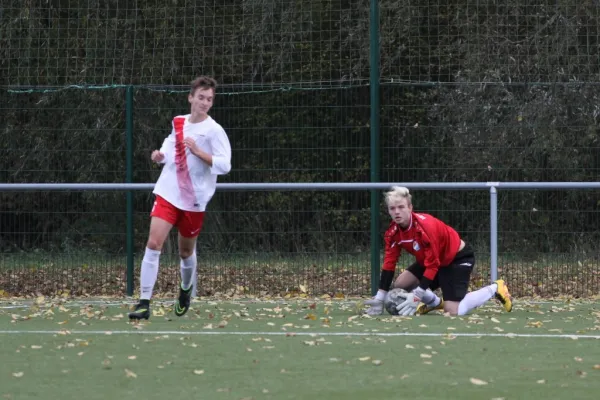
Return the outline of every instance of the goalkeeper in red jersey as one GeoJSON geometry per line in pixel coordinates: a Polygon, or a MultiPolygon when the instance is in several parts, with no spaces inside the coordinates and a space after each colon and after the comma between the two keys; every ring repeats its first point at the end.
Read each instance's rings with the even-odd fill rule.
{"type": "Polygon", "coordinates": [[[504,281],[499,280],[474,292],[468,292],[470,277],[475,264],[474,252],[471,246],[463,241],[455,230],[438,219],[428,214],[414,212],[409,190],[404,187],[395,187],[385,195],[385,199],[392,221],[385,234],[385,255],[377,295],[365,303],[369,307],[367,311],[368,315],[379,315],[383,313],[385,299],[392,282],[397,262],[403,250],[415,256],[416,261],[399,275],[392,287],[407,290],[406,299],[393,307],[398,315],[426,314],[434,310],[442,310],[452,315],[463,315],[494,297],[501,302],[506,311],[510,312],[512,308],[511,296],[504,281]],[[432,291],[441,288],[443,300],[432,291]]]}

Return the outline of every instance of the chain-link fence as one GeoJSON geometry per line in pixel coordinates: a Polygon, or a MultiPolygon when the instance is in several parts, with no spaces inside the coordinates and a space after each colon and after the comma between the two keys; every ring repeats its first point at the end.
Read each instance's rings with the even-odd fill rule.
{"type": "MultiPolygon", "coordinates": [[[[0,168],[1,182],[126,182],[128,170],[135,182],[155,182],[159,172],[147,156],[167,136],[172,116],[187,112],[187,85],[196,75],[211,74],[221,83],[212,116],[225,127],[233,147],[233,170],[219,182],[368,182],[375,167],[382,182],[565,181],[596,181],[599,169],[598,145],[599,9],[594,2],[575,1],[503,2],[379,1],[379,19],[374,20],[368,1],[175,1],[167,2],[126,0],[25,2],[10,0],[1,6],[0,39],[0,134],[6,149],[0,168]],[[373,129],[370,111],[373,84],[380,88],[380,130],[373,129]],[[380,159],[372,159],[371,136],[380,138],[380,159]],[[370,81],[370,68],[380,68],[379,82],[370,81]],[[374,23],[379,25],[379,45],[369,32],[374,23]],[[134,117],[128,130],[127,115],[134,117]]],[[[299,291],[300,285],[315,294],[365,294],[370,291],[371,207],[369,192],[218,192],[210,205],[205,227],[198,244],[203,292],[241,291],[276,294],[299,291]]],[[[0,192],[0,290],[16,294],[44,293],[103,294],[124,293],[126,270],[126,193],[115,192],[0,192]]],[[[597,216],[600,199],[595,191],[558,191],[501,191],[499,198],[499,268],[520,295],[598,294],[599,282],[597,216]]],[[[483,192],[416,191],[415,209],[435,214],[452,225],[478,249],[480,265],[474,284],[486,281],[489,259],[489,197],[483,192]]],[[[151,193],[134,192],[134,242],[136,271],[147,234],[151,193]]],[[[177,283],[178,264],[172,240],[165,250],[158,290],[168,293],[177,283]]],[[[381,228],[388,225],[384,208],[380,209],[381,228]]]]}

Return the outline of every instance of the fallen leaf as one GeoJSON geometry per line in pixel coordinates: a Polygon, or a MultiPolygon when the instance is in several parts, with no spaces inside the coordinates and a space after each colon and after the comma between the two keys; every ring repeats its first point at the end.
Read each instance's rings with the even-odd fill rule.
{"type": "Polygon", "coordinates": [[[164,316],[165,314],[165,313],[164,309],[158,308],[160,309],[153,309],[152,312],[153,316],[158,317],[164,316]]]}
{"type": "Polygon", "coordinates": [[[470,382],[475,385],[486,385],[489,384],[485,381],[475,378],[470,378],[470,382]]]}
{"type": "Polygon", "coordinates": [[[137,374],[136,374],[130,370],[129,369],[125,369],[126,377],[131,378],[137,378],[137,374]]]}

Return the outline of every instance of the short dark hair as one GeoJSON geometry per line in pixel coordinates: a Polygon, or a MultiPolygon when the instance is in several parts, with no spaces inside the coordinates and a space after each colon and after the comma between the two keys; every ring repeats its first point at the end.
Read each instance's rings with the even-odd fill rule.
{"type": "Polygon", "coordinates": [[[191,82],[191,87],[190,94],[194,95],[195,91],[199,88],[204,89],[212,89],[214,94],[216,91],[217,85],[217,81],[211,77],[207,76],[199,76],[191,82]]]}

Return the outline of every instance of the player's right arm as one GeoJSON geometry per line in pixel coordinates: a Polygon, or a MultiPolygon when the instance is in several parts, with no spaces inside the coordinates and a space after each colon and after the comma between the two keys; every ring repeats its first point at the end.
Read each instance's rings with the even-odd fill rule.
{"type": "Polygon", "coordinates": [[[176,139],[176,135],[174,127],[173,128],[171,134],[164,140],[160,150],[156,150],[152,153],[151,157],[152,161],[159,163],[163,163],[174,162],[175,147],[176,139]]]}
{"type": "Polygon", "coordinates": [[[371,299],[366,301],[365,304],[370,308],[365,312],[369,315],[375,316],[383,313],[384,301],[392,282],[397,262],[400,256],[400,246],[395,243],[394,236],[395,231],[388,230],[385,235],[385,255],[379,283],[379,289],[376,295],[371,299]]]}
{"type": "Polygon", "coordinates": [[[385,237],[385,248],[384,259],[380,277],[379,286],[379,291],[388,291],[392,283],[397,263],[401,253],[401,247],[396,242],[393,234],[389,233],[385,237]]]}

